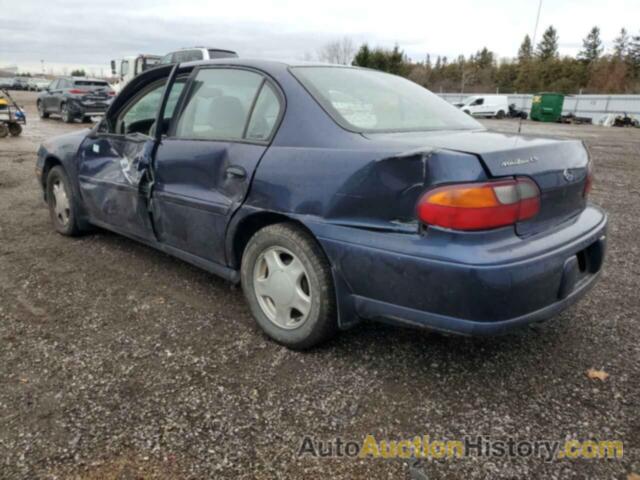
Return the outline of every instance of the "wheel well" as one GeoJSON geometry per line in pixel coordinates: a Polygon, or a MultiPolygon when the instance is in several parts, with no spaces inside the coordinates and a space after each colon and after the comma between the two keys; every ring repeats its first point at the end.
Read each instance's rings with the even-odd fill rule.
{"type": "Polygon", "coordinates": [[[48,156],[45,160],[43,168],[42,177],[41,176],[42,185],[45,190],[45,197],[46,195],[46,183],[48,174],[51,169],[56,166],[62,166],[60,160],[52,156],[48,156]]]}
{"type": "Polygon", "coordinates": [[[234,234],[232,266],[236,269],[240,267],[243,254],[246,247],[249,241],[254,234],[261,229],[267,226],[278,223],[288,223],[296,225],[306,231],[313,236],[312,232],[302,223],[285,215],[271,212],[261,212],[249,216],[241,221],[234,234]]]}

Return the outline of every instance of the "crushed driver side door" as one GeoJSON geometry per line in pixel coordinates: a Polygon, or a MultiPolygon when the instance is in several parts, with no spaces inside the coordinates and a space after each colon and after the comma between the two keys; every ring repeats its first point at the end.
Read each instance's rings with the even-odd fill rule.
{"type": "MultiPolygon", "coordinates": [[[[155,129],[156,117],[163,98],[167,77],[153,80],[148,85],[142,85],[118,111],[110,113],[110,117],[92,134],[88,136],[81,146],[79,154],[78,176],[81,194],[92,223],[144,240],[155,240],[154,230],[148,207],[152,178],[151,169],[153,156],[156,148],[155,129]]],[[[167,104],[166,115],[170,118],[172,105],[174,107],[183,84],[175,82],[170,96],[176,100],[167,104]]]]}

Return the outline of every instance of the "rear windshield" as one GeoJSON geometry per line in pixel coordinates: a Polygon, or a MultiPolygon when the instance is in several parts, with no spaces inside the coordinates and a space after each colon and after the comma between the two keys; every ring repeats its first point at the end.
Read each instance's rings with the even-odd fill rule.
{"type": "Polygon", "coordinates": [[[103,87],[107,87],[108,83],[103,81],[83,80],[78,80],[74,81],[74,86],[90,86],[103,87]]]}
{"type": "Polygon", "coordinates": [[[401,77],[377,71],[356,68],[340,67],[293,67],[291,71],[338,124],[351,131],[364,132],[389,132],[441,130],[480,129],[481,125],[466,114],[421,86],[401,77]]]}
{"type": "Polygon", "coordinates": [[[208,50],[209,55],[209,59],[231,58],[235,58],[239,56],[234,52],[230,51],[226,51],[211,49],[208,50]]]}

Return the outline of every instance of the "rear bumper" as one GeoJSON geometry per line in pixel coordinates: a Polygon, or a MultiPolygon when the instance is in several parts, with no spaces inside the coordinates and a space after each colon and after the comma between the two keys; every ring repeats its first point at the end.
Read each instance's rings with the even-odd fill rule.
{"type": "Polygon", "coordinates": [[[89,104],[83,103],[79,101],[69,101],[68,103],[69,111],[73,114],[79,116],[91,116],[104,115],[104,114],[108,108],[108,104],[104,105],[99,105],[89,104]]]}
{"type": "Polygon", "coordinates": [[[540,309],[520,316],[504,320],[494,321],[475,321],[436,314],[360,297],[355,297],[355,309],[361,317],[401,325],[429,329],[442,332],[473,336],[487,336],[504,334],[527,324],[543,322],[557,315],[584,296],[591,288],[599,276],[598,272],[581,284],[565,298],[540,309]]]}
{"type": "Polygon", "coordinates": [[[502,333],[527,323],[543,321],[557,314],[582,297],[597,281],[605,255],[607,217],[599,209],[589,206],[576,219],[552,232],[526,239],[516,238],[512,229],[480,234],[461,235],[442,231],[433,231],[424,236],[375,232],[359,230],[354,239],[347,241],[342,232],[324,232],[318,236],[339,278],[339,304],[352,304],[353,311],[360,317],[466,335],[488,335],[502,333]]]}

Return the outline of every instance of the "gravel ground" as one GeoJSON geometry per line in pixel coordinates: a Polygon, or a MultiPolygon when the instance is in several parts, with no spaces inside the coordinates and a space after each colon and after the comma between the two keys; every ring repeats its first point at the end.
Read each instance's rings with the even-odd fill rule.
{"type": "MultiPolygon", "coordinates": [[[[269,478],[591,478],[624,479],[633,472],[640,473],[640,330],[638,326],[640,255],[640,130],[524,123],[524,132],[585,139],[597,166],[593,200],[610,212],[609,251],[602,279],[588,297],[552,322],[501,338],[469,339],[367,324],[345,333],[326,346],[308,353],[294,353],[267,340],[254,325],[239,289],[176,259],[104,231],[73,240],[54,233],[34,175],[35,150],[44,138],[82,127],[37,119],[34,94],[17,94],[27,108],[29,122],[22,137],[0,140],[0,479],[67,478],[96,479],[269,478]],[[622,460],[567,460],[547,462],[537,458],[496,458],[478,457],[422,462],[411,466],[410,460],[301,458],[296,455],[304,436],[362,441],[367,434],[394,440],[428,434],[434,439],[457,439],[466,434],[536,440],[613,439],[626,442],[622,460]],[[605,381],[591,380],[585,374],[592,367],[611,374],[605,381]]],[[[516,121],[487,121],[489,128],[515,132],[516,121]]]]}

